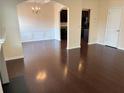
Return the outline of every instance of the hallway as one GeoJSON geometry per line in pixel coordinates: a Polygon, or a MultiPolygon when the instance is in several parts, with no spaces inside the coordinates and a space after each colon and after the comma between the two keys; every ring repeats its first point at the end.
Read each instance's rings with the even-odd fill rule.
{"type": "Polygon", "coordinates": [[[5,93],[124,93],[124,62],[124,51],[119,50],[111,48],[105,46],[97,45],[84,46],[80,49],[67,50],[65,49],[66,45],[65,42],[60,43],[60,42],[52,40],[53,41],[45,41],[26,43],[23,44],[25,58],[23,62],[23,59],[7,62],[7,64],[9,75],[11,80],[10,84],[6,85],[4,85],[4,89],[5,93]]]}

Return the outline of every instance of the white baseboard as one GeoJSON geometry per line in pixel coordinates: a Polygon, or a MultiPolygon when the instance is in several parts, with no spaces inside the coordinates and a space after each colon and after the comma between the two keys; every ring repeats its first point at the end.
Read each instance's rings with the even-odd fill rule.
{"type": "Polygon", "coordinates": [[[5,61],[16,60],[17,59],[21,59],[25,57],[23,56],[14,56],[16,57],[11,57],[5,58],[5,61]]]}
{"type": "Polygon", "coordinates": [[[54,40],[61,41],[61,39],[60,39],[54,38],[56,39],[52,39],[54,40]]]}
{"type": "Polygon", "coordinates": [[[24,41],[20,41],[23,43],[34,42],[41,41],[52,40],[56,40],[53,38],[49,39],[46,39],[42,40],[44,39],[39,40],[41,39],[37,40],[32,40],[24,41]]]}
{"type": "Polygon", "coordinates": [[[98,42],[95,44],[106,45],[104,43],[98,42]]]}
{"type": "Polygon", "coordinates": [[[118,47],[119,48],[117,49],[124,50],[124,48],[118,47]]]}
{"type": "Polygon", "coordinates": [[[74,47],[67,47],[67,50],[78,49],[76,48],[81,48],[81,46],[76,46],[74,47]]]}
{"type": "MultiPolygon", "coordinates": [[[[120,47],[117,47],[117,49],[124,50],[124,48],[120,47]]],[[[106,46],[104,45],[106,44],[102,43],[97,42],[97,44],[103,45],[106,46]]]]}
{"type": "Polygon", "coordinates": [[[88,45],[96,44],[96,42],[92,43],[88,43],[88,45]]]}

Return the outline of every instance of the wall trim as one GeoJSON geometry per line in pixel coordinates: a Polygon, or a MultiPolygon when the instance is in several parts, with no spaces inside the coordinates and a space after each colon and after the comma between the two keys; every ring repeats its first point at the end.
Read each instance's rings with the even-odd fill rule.
{"type": "Polygon", "coordinates": [[[93,42],[95,43],[88,43],[88,45],[97,44],[99,44],[105,46],[105,43],[97,42],[93,42]]]}
{"type": "Polygon", "coordinates": [[[123,50],[124,50],[124,48],[120,47],[118,47],[118,49],[123,50]]]}
{"type": "Polygon", "coordinates": [[[78,49],[76,48],[81,48],[81,45],[73,47],[67,47],[67,50],[78,49]]]}
{"type": "Polygon", "coordinates": [[[14,56],[16,57],[11,57],[5,58],[5,61],[9,61],[13,60],[20,59],[24,58],[24,56],[14,56]]]}
{"type": "Polygon", "coordinates": [[[57,38],[52,39],[55,40],[61,41],[60,37],[59,39],[57,38]]]}
{"type": "Polygon", "coordinates": [[[20,42],[25,43],[32,42],[43,41],[52,40],[56,40],[53,38],[49,39],[44,39],[34,40],[22,41],[20,42]]]}
{"type": "Polygon", "coordinates": [[[88,45],[96,44],[96,42],[92,42],[94,43],[88,43],[88,45]]]}
{"type": "Polygon", "coordinates": [[[105,45],[105,44],[100,42],[96,42],[96,44],[105,45]]]}
{"type": "MultiPolygon", "coordinates": [[[[120,50],[124,50],[124,48],[120,47],[115,47],[120,50]]],[[[102,43],[97,42],[96,44],[104,45],[105,47],[105,45],[106,44],[102,43]]]]}

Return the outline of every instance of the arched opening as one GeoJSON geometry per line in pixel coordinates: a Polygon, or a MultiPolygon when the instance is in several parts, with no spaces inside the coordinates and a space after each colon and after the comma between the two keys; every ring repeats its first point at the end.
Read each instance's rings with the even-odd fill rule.
{"type": "Polygon", "coordinates": [[[23,2],[17,6],[17,10],[19,22],[21,37],[22,44],[23,43],[29,42],[42,41],[49,40],[53,40],[55,39],[54,34],[55,33],[54,28],[54,2],[50,1],[52,2],[46,2],[48,3],[42,2],[37,2],[37,4],[34,2],[32,1],[28,2],[30,1],[27,1],[23,2]],[[34,7],[39,8],[40,8],[40,10],[36,10],[36,11],[31,8],[36,8],[34,7]]]}
{"type": "Polygon", "coordinates": [[[40,41],[52,40],[63,41],[59,43],[61,43],[62,45],[63,42],[64,41],[65,48],[67,48],[67,40],[68,18],[68,11],[69,11],[67,7],[61,4],[54,1],[51,1],[46,3],[38,2],[37,5],[40,9],[37,14],[34,10],[32,12],[32,7],[34,7],[35,9],[35,4],[34,2],[29,0],[21,3],[17,5],[17,9],[19,24],[21,36],[21,42],[24,43],[40,41]]]}

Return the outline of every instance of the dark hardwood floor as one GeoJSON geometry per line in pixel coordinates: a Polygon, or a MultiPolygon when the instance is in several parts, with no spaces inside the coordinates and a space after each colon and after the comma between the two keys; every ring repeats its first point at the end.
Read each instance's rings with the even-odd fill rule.
{"type": "Polygon", "coordinates": [[[65,42],[59,43],[61,42],[55,41],[40,41],[42,42],[37,42],[27,43],[23,44],[24,48],[24,56],[25,54],[24,62],[22,59],[8,62],[7,63],[8,70],[11,82],[9,83],[11,84],[4,85],[4,93],[124,93],[124,51],[119,50],[104,46],[100,45],[91,45],[89,46],[85,45],[80,49],[66,50],[66,46],[65,42]]]}

